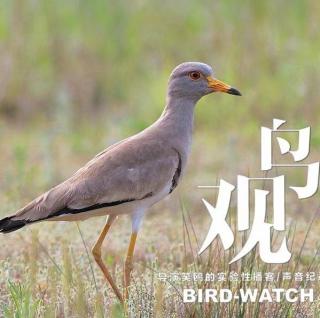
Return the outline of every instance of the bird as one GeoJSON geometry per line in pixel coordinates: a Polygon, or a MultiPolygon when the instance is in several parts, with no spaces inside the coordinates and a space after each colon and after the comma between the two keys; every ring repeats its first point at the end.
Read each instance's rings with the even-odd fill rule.
{"type": "Polygon", "coordinates": [[[207,64],[199,62],[184,62],[173,69],[168,82],[165,107],[159,118],[147,128],[138,133],[110,146],[98,154],[69,178],[42,194],[15,213],[0,220],[0,233],[7,233],[15,231],[27,225],[42,221],[78,221],[97,216],[106,216],[106,222],[99,236],[92,249],[94,259],[120,302],[124,303],[128,298],[128,293],[133,265],[134,250],[138,233],[144,216],[152,205],[165,198],[173,192],[180,182],[185,170],[191,147],[195,105],[204,96],[214,92],[222,92],[234,95],[242,95],[238,90],[215,78],[212,67],[207,64]],[[117,217],[126,214],[131,216],[131,235],[124,265],[123,288],[121,292],[101,257],[102,245],[111,226],[117,217]]]}

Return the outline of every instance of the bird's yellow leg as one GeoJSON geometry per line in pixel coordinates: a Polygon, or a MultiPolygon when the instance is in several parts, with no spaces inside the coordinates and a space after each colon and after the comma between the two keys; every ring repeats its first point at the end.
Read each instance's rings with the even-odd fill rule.
{"type": "Polygon", "coordinates": [[[130,284],[131,273],[133,268],[133,264],[132,259],[133,261],[133,256],[136,240],[137,236],[137,232],[132,232],[129,245],[125,262],[124,271],[124,295],[126,300],[128,300],[128,288],[130,284]]]}
{"type": "Polygon", "coordinates": [[[123,298],[110,273],[103,262],[101,256],[101,247],[107,233],[116,217],[114,216],[109,216],[105,225],[98,238],[98,239],[93,247],[92,252],[93,255],[96,262],[102,271],[105,277],[111,286],[116,295],[121,302],[123,302],[123,298]]]}

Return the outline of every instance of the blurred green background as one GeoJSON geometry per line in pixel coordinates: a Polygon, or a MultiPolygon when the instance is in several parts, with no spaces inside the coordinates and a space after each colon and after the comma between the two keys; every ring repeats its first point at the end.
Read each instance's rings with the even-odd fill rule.
{"type": "MultiPolygon", "coordinates": [[[[241,169],[247,172],[251,165],[258,162],[260,125],[270,126],[273,118],[286,119],[292,128],[301,128],[307,125],[312,125],[312,147],[320,146],[319,106],[320,68],[320,30],[318,26],[320,5],[318,1],[143,1],[74,1],[0,0],[0,82],[1,196],[13,209],[22,205],[17,198],[22,198],[22,202],[67,177],[97,152],[114,142],[146,127],[159,116],[164,105],[167,80],[172,69],[181,62],[194,60],[205,62],[212,65],[218,78],[238,88],[243,94],[242,98],[220,94],[211,95],[201,100],[196,110],[195,143],[194,148],[202,153],[201,158],[193,156],[190,166],[190,182],[208,182],[207,175],[217,178],[225,167],[232,176],[241,169]],[[25,189],[32,181],[33,187],[25,189]]],[[[2,210],[8,211],[8,206],[2,206],[2,210]]]]}
{"type": "Polygon", "coordinates": [[[218,77],[240,88],[244,96],[240,101],[225,97],[206,98],[198,114],[198,124],[223,128],[238,127],[240,122],[244,128],[275,116],[281,116],[289,120],[318,122],[317,102],[320,80],[319,2],[314,0],[304,1],[158,1],[80,1],[0,0],[0,106],[2,122],[20,117],[24,123],[36,120],[52,121],[53,116],[62,116],[69,127],[79,126],[79,120],[111,122],[116,121],[131,130],[142,128],[158,116],[163,106],[167,78],[173,67],[184,61],[196,60],[212,64],[218,77]]]}

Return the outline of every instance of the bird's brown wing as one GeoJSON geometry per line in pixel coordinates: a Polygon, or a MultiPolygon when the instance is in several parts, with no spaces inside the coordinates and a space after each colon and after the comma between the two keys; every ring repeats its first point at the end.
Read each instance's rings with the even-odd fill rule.
{"type": "Polygon", "coordinates": [[[140,200],[147,196],[151,196],[160,191],[170,183],[175,186],[176,180],[179,173],[180,159],[177,151],[158,140],[134,137],[116,145],[99,154],[78,171],[69,179],[53,188],[36,199],[20,210],[13,216],[12,220],[22,220],[33,221],[42,220],[59,215],[60,212],[65,213],[76,210],[83,212],[97,208],[114,204],[136,200],[140,200]]]}

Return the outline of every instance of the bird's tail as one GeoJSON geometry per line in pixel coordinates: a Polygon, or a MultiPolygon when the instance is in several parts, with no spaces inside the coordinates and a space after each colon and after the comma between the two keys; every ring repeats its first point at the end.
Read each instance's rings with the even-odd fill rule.
{"type": "Polygon", "coordinates": [[[13,220],[14,215],[12,216],[6,217],[0,220],[0,233],[7,233],[15,231],[25,226],[29,222],[25,220],[13,220]]]}

